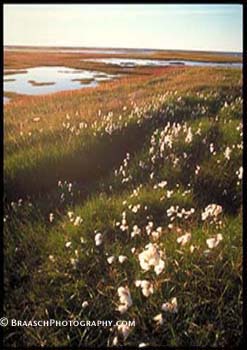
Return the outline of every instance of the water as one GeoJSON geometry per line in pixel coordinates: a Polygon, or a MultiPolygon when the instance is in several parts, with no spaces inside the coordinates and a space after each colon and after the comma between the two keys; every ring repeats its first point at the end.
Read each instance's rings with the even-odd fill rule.
{"type": "Polygon", "coordinates": [[[113,79],[116,75],[95,71],[75,69],[61,66],[44,66],[40,67],[37,67],[25,69],[26,73],[21,70],[17,74],[15,70],[6,70],[9,74],[4,75],[4,91],[9,92],[13,92],[19,94],[36,95],[53,93],[58,91],[73,90],[88,87],[95,87],[101,81],[113,79]],[[86,79],[82,83],[73,79],[86,79]],[[45,85],[38,85],[43,84],[45,85]]]}
{"type": "MultiPolygon", "coordinates": [[[[48,94],[60,91],[63,91],[79,89],[87,87],[94,87],[98,85],[100,81],[107,81],[121,75],[107,74],[107,73],[90,70],[83,70],[65,67],[63,66],[42,66],[32,68],[16,70],[14,69],[9,69],[4,72],[9,73],[4,75],[4,92],[13,92],[18,94],[37,95],[48,94]],[[79,79],[83,79],[83,81],[78,81],[79,79]]],[[[184,60],[168,60],[146,59],[118,58],[96,58],[94,59],[84,59],[81,61],[89,61],[102,62],[108,64],[113,64],[122,67],[127,67],[132,68],[138,66],[197,66],[242,68],[242,63],[223,63],[207,62],[184,60]]],[[[9,99],[5,97],[4,99],[4,103],[8,103],[9,99]]]]}
{"type": "Polygon", "coordinates": [[[5,47],[4,50],[9,51],[16,51],[23,52],[27,51],[42,52],[63,53],[84,53],[105,54],[127,54],[131,53],[142,54],[140,53],[147,54],[151,54],[155,52],[155,50],[145,49],[115,49],[87,48],[83,49],[77,48],[31,48],[23,47],[25,48],[17,47],[19,48],[13,47],[14,48],[9,47],[5,47]]]}
{"type": "Polygon", "coordinates": [[[148,66],[194,66],[209,67],[240,68],[242,67],[242,63],[231,63],[229,62],[225,63],[207,62],[187,60],[168,60],[146,59],[142,59],[122,58],[95,58],[91,59],[82,59],[82,61],[86,61],[101,62],[103,63],[116,65],[121,67],[125,67],[148,66]]]}
{"type": "Polygon", "coordinates": [[[4,104],[6,104],[10,102],[10,98],[9,98],[5,96],[4,95],[3,100],[4,104]]]}

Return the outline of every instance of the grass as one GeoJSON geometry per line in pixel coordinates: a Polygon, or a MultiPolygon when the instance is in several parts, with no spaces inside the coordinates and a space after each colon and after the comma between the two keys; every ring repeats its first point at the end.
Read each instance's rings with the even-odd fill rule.
{"type": "Polygon", "coordinates": [[[76,79],[72,79],[72,81],[77,81],[81,83],[82,84],[89,84],[93,82],[94,81],[93,77],[91,80],[90,78],[86,79],[87,78],[83,79],[78,79],[80,78],[76,79]]]}
{"type": "Polygon", "coordinates": [[[17,79],[4,79],[4,82],[12,82],[16,80],[17,79]]]}
{"type": "MultiPolygon", "coordinates": [[[[97,347],[116,344],[134,347],[143,342],[148,345],[223,347],[239,345],[242,335],[242,203],[241,181],[242,151],[242,124],[241,71],[233,69],[172,67],[140,70],[116,81],[106,82],[97,87],[42,96],[18,96],[5,108],[4,131],[4,212],[5,298],[4,309],[6,317],[24,320],[53,318],[59,320],[136,320],[125,340],[118,328],[90,327],[5,327],[4,332],[5,346],[72,346],[97,347]],[[165,267],[158,276],[152,268],[145,272],[140,265],[139,256],[150,242],[162,253],[165,267]],[[129,287],[133,303],[122,316],[116,309],[119,305],[118,290],[120,286],[129,287]],[[201,220],[207,206],[214,203],[222,207],[222,213],[213,219],[201,220]],[[148,297],[143,296],[141,288],[135,286],[135,280],[147,280],[153,284],[154,292],[148,297]],[[161,305],[175,297],[179,307],[176,313],[161,311],[161,305]],[[210,250],[208,240],[222,234],[222,239],[210,250]],[[183,245],[176,240],[189,232],[191,239],[183,245]],[[95,234],[101,232],[103,240],[101,245],[95,246],[95,234]],[[152,318],[161,312],[164,324],[157,324],[152,318]],[[131,236],[136,224],[140,230],[139,235],[131,236]],[[146,226],[153,221],[153,227],[149,235],[146,226]],[[155,239],[157,227],[162,227],[162,233],[155,239]],[[117,259],[122,255],[127,258],[122,264],[117,259]],[[106,259],[111,256],[115,258],[111,265],[106,259]],[[88,302],[87,308],[81,307],[84,301],[88,302]]],[[[70,54],[10,53],[6,54],[6,66],[26,68],[31,57],[39,58],[38,64],[47,57],[57,63],[75,56],[70,54]]]]}
{"type": "Polygon", "coordinates": [[[37,82],[33,80],[28,80],[28,84],[29,83],[33,86],[48,86],[53,85],[56,83],[54,82],[37,82]]]}
{"type": "Polygon", "coordinates": [[[11,69],[11,71],[6,70],[5,72],[4,70],[4,75],[8,75],[19,74],[26,74],[27,72],[27,70],[16,69],[15,71],[15,69],[11,69]]]}

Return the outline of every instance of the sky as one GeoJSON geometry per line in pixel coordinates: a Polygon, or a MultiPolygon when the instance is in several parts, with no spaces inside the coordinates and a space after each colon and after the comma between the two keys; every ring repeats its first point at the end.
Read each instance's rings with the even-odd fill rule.
{"type": "Polygon", "coordinates": [[[84,4],[76,5],[67,4],[53,5],[35,5],[28,4],[24,5],[4,4],[4,45],[60,46],[130,48],[141,48],[219,51],[231,51],[242,52],[242,33],[243,29],[242,18],[242,5],[183,5],[141,4],[143,5],[105,4],[101,5],[97,4],[88,5],[84,4]]]}

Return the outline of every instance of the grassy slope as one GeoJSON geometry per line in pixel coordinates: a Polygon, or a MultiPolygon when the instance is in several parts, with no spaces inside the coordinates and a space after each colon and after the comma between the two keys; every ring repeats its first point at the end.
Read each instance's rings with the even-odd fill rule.
{"type": "MultiPolygon", "coordinates": [[[[242,306],[241,283],[242,260],[241,221],[241,183],[236,173],[241,165],[241,124],[242,120],[241,75],[237,70],[196,68],[188,69],[154,69],[154,74],[105,84],[95,89],[55,94],[48,97],[33,97],[25,98],[5,107],[5,246],[6,268],[5,281],[6,295],[5,312],[8,317],[27,319],[31,318],[136,320],[136,324],[124,344],[133,346],[143,342],[153,345],[214,346],[238,345],[242,331],[241,310],[242,306]],[[166,253],[165,270],[157,277],[153,270],[144,273],[139,264],[138,255],[152,238],[144,231],[148,221],[154,221],[154,227],[162,226],[163,232],[157,243],[166,253]],[[201,221],[201,211],[212,202],[223,206],[220,226],[201,221]],[[123,316],[115,310],[118,303],[117,287],[129,285],[133,304],[123,316]],[[177,296],[178,314],[163,313],[165,323],[158,327],[152,318],[161,312],[161,304],[177,296]],[[170,121],[182,124],[182,128],[176,136],[171,125],[164,130],[165,135],[173,135],[171,149],[166,143],[161,157],[159,144],[164,129],[170,121]],[[195,207],[195,213],[187,219],[175,217],[170,229],[171,219],[166,213],[172,205],[188,210],[195,207]],[[135,279],[147,279],[154,283],[154,294],[146,299],[134,284],[135,279]],[[216,248],[209,251],[205,240],[221,232],[223,239],[216,248]],[[191,241],[182,247],[175,240],[186,232],[191,232],[191,241]],[[113,254],[116,258],[121,254],[129,258],[122,264],[116,261],[110,266],[106,258],[113,254]],[[122,233],[116,222],[121,221],[123,210],[127,216],[128,230],[122,233]],[[69,210],[84,220],[75,227],[66,214],[69,210]],[[96,247],[94,241],[95,232],[103,232],[103,245],[96,247]],[[136,223],[141,229],[141,237],[130,238],[132,228],[136,223]],[[114,170],[119,169],[127,152],[131,155],[123,169],[114,174],[114,170]],[[190,143],[185,142],[189,126],[194,136],[190,143]],[[226,146],[231,147],[230,160],[225,157],[226,146]],[[165,179],[168,185],[163,189],[156,185],[165,179]],[[90,303],[84,311],[81,306],[84,299],[90,303]],[[155,140],[153,153],[150,154],[151,140],[155,140]],[[132,209],[138,203],[141,207],[135,214],[132,209]],[[49,213],[54,213],[54,222],[49,221],[49,213]],[[212,142],[216,153],[212,154],[209,149],[212,142]],[[197,176],[194,171],[199,164],[200,170],[197,176]],[[173,190],[171,197],[167,196],[167,190],[173,190]],[[71,246],[66,249],[65,242],[71,242],[71,246]],[[59,179],[63,185],[56,186],[59,179]],[[191,254],[191,244],[195,248],[191,254]]],[[[97,328],[62,328],[10,329],[6,328],[6,345],[86,345],[97,346],[111,344],[115,334],[120,344],[124,342],[116,330],[97,328]]]]}

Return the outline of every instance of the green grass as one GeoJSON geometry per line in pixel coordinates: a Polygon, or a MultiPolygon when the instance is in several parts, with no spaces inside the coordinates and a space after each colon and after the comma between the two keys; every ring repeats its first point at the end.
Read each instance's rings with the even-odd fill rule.
{"type": "Polygon", "coordinates": [[[126,339],[122,339],[116,328],[90,327],[67,327],[4,328],[5,346],[84,346],[99,347],[113,344],[114,337],[118,336],[118,345],[137,346],[143,342],[149,345],[223,347],[239,345],[242,335],[242,205],[241,180],[238,176],[242,161],[242,108],[240,71],[221,69],[185,69],[180,68],[139,79],[107,84],[96,89],[20,100],[5,108],[4,210],[5,300],[4,309],[6,317],[24,320],[36,319],[135,320],[136,324],[126,339]],[[158,276],[152,268],[146,272],[141,268],[138,256],[151,241],[164,253],[165,268],[158,276]],[[116,309],[119,303],[117,288],[128,285],[134,303],[122,316],[116,309]],[[214,203],[221,206],[223,211],[215,222],[203,221],[201,215],[207,206],[214,203]],[[146,298],[134,282],[146,279],[153,283],[154,293],[146,298]],[[177,297],[178,313],[162,312],[161,305],[177,297]],[[162,226],[162,233],[157,241],[145,231],[148,222],[153,222],[153,230],[162,226]],[[215,248],[209,249],[207,240],[219,234],[223,238],[215,248]],[[189,232],[192,238],[182,247],[176,239],[189,232]],[[95,246],[95,234],[101,232],[104,242],[99,246],[95,246]],[[164,323],[158,326],[153,319],[159,313],[163,313],[164,323]],[[134,225],[140,227],[140,235],[131,236],[134,225]],[[179,214],[169,216],[169,210],[176,205],[179,214]],[[126,231],[120,228],[124,212],[126,216],[126,231]],[[117,260],[121,254],[128,258],[122,264],[117,260]],[[106,259],[114,255],[115,261],[110,265],[106,259]],[[79,225],[74,225],[77,216],[83,220],[79,225]],[[88,301],[88,306],[83,310],[82,301],[88,301]],[[73,212],[73,221],[69,218],[68,212],[73,212]],[[187,218],[184,213],[194,209],[187,218]],[[50,222],[50,213],[55,219],[50,222]],[[190,127],[192,138],[188,136],[190,127]],[[230,155],[225,151],[230,147],[230,155]]]}

